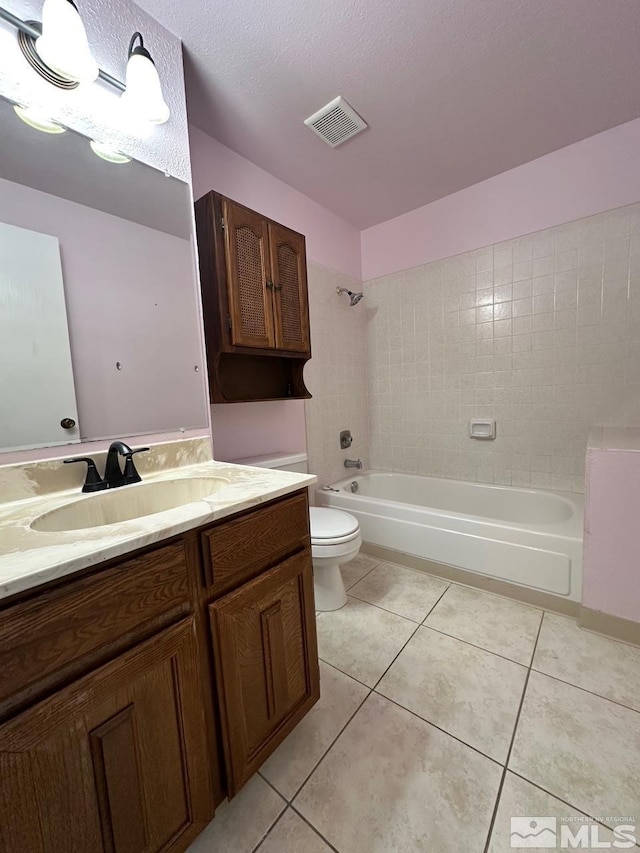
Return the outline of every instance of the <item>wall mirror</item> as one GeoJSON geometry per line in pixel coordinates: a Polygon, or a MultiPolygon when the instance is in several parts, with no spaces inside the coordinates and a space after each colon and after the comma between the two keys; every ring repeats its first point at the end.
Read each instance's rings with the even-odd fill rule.
{"type": "Polygon", "coordinates": [[[0,98],[0,452],[203,427],[207,426],[197,282],[195,269],[189,185],[135,160],[117,164],[98,157],[87,138],[70,130],[57,133],[41,132],[20,119],[11,103],[0,98]]]}

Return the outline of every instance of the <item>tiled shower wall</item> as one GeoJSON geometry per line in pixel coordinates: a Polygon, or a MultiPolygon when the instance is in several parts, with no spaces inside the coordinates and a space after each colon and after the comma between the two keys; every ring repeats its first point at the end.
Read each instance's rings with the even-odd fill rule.
{"type": "MultiPolygon", "coordinates": [[[[579,492],[584,490],[584,463],[588,433],[595,424],[640,425],[640,205],[634,205],[365,283],[364,317],[367,321],[367,358],[371,467],[433,476],[579,492]],[[492,442],[468,438],[469,418],[496,418],[498,437],[492,442]]],[[[352,412],[362,404],[361,395],[351,400],[357,383],[350,379],[342,399],[352,412]]],[[[334,370],[321,381],[332,382],[334,370]]],[[[332,406],[343,402],[334,396],[332,406]]]]}
{"type": "Polygon", "coordinates": [[[347,475],[343,463],[345,458],[361,458],[366,468],[369,464],[367,387],[366,378],[366,321],[363,301],[351,309],[346,295],[340,296],[336,293],[337,286],[360,291],[361,282],[316,264],[310,263],[308,270],[312,358],[305,368],[305,382],[314,398],[305,402],[309,470],[318,476],[321,486],[343,478],[347,475]],[[355,441],[349,451],[340,450],[339,432],[350,428],[355,441]]]}

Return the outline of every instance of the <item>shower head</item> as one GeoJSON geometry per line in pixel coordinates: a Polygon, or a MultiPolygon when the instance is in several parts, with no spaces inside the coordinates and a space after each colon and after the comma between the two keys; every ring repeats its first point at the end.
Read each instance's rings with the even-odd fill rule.
{"type": "Polygon", "coordinates": [[[364,294],[361,292],[355,293],[345,288],[337,287],[336,292],[340,295],[345,292],[349,297],[349,302],[350,308],[354,306],[363,298],[364,294]]]}

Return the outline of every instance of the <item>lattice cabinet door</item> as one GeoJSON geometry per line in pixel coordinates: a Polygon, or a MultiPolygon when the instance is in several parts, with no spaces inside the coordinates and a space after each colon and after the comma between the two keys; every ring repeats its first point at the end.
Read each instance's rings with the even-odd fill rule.
{"type": "Polygon", "coordinates": [[[268,226],[266,220],[246,208],[225,199],[223,206],[223,216],[225,225],[226,265],[231,340],[234,345],[259,348],[273,348],[275,344],[273,312],[273,287],[269,269],[268,240],[268,226]]]}
{"type": "Polygon", "coordinates": [[[295,352],[308,353],[310,349],[307,289],[307,280],[304,238],[299,234],[274,223],[269,222],[269,237],[271,268],[274,290],[275,326],[275,345],[277,349],[295,352]]]}

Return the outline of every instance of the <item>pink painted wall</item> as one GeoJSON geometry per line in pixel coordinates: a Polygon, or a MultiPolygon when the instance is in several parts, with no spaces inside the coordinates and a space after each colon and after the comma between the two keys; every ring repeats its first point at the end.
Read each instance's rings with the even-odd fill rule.
{"type": "Polygon", "coordinates": [[[388,221],[364,230],[361,235],[363,280],[368,280],[444,258],[635,202],[640,201],[640,168],[637,161],[640,148],[640,118],[535,160],[388,221]]]}
{"type": "MultiPolygon", "coordinates": [[[[192,126],[190,130],[193,192],[196,199],[211,190],[215,190],[305,234],[308,260],[360,279],[360,231],[331,212],[199,130],[192,126]]],[[[232,461],[239,458],[282,451],[305,451],[306,445],[304,403],[300,401],[216,405],[211,407],[214,457],[219,460],[232,461]]]]}
{"type": "Polygon", "coordinates": [[[305,235],[308,259],[361,280],[360,230],[330,211],[193,126],[190,127],[192,178],[194,198],[197,199],[210,190],[215,190],[305,235]]]}
{"type": "Polygon", "coordinates": [[[269,455],[284,452],[307,452],[304,401],[293,400],[291,401],[273,401],[257,403],[220,404],[211,407],[214,453],[214,458],[221,461],[234,461],[248,456],[269,455]]]}
{"type": "Polygon", "coordinates": [[[587,456],[587,486],[585,528],[583,588],[582,602],[584,606],[614,616],[640,623],[640,540],[638,533],[640,514],[640,451],[590,449],[587,456]]]}

